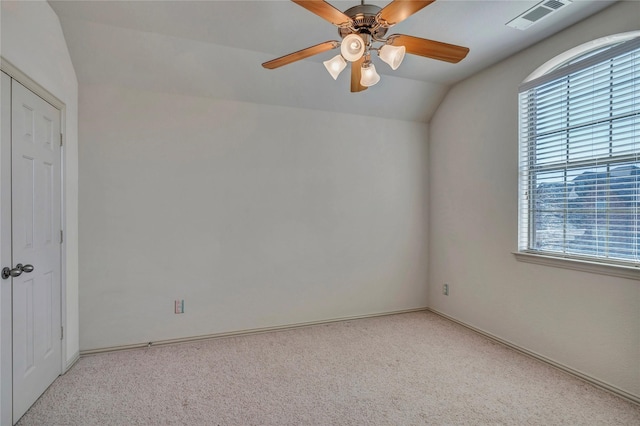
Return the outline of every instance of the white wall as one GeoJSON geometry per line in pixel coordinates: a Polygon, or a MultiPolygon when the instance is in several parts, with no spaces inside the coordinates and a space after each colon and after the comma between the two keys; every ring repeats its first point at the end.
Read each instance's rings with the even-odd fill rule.
{"type": "Polygon", "coordinates": [[[512,254],[517,248],[518,168],[517,90],[520,83],[539,66],[566,50],[599,37],[638,29],[640,10],[636,1],[618,3],[598,14],[454,86],[445,98],[430,124],[429,173],[430,185],[429,306],[434,309],[640,398],[640,285],[638,281],[518,262],[512,254]],[[441,294],[444,282],[450,285],[450,297],[441,294]]]}
{"type": "Polygon", "coordinates": [[[78,300],[78,283],[77,178],[77,81],[59,21],[57,16],[46,2],[15,2],[2,0],[1,5],[1,36],[0,55],[11,63],[66,104],[66,116],[63,123],[66,140],[64,151],[65,172],[64,183],[66,218],[63,225],[66,233],[66,286],[65,315],[66,346],[63,351],[67,364],[73,361],[79,352],[78,300]]]}
{"type": "Polygon", "coordinates": [[[80,83],[80,208],[81,346],[83,350],[425,307],[426,301],[427,128],[425,124],[155,92],[112,85],[103,86],[80,83]],[[173,314],[173,299],[185,299],[185,315],[173,314]]]}

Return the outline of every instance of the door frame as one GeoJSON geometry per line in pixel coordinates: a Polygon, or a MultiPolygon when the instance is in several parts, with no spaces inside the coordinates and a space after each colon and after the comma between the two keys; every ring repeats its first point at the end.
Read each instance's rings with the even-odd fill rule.
{"type": "MultiPolygon", "coordinates": [[[[66,194],[65,190],[66,174],[65,150],[66,144],[66,104],[3,57],[0,56],[0,70],[35,94],[40,97],[60,111],[60,128],[62,143],[60,150],[60,191],[61,205],[60,227],[65,233],[66,213],[66,194]]],[[[61,349],[61,357],[60,374],[64,373],[73,363],[67,364],[67,314],[66,292],[67,276],[66,263],[67,257],[67,239],[63,238],[61,245],[60,284],[61,296],[61,324],[63,328],[63,335],[60,341],[61,349]]],[[[6,123],[0,138],[0,175],[5,176],[8,168],[10,177],[11,155],[11,133],[5,131],[6,123]]],[[[19,419],[12,419],[13,389],[10,393],[0,388],[0,424],[4,424],[8,419],[10,424],[19,419]]],[[[3,179],[3,183],[0,187],[0,216],[4,217],[5,212],[9,212],[10,218],[11,182],[3,179]],[[9,206],[8,211],[6,205],[7,199],[9,206]]],[[[13,353],[11,337],[7,340],[6,336],[11,336],[12,332],[11,322],[2,321],[0,332],[2,341],[0,345],[1,355],[13,353]]],[[[12,360],[0,355],[0,382],[5,383],[10,379],[9,383],[13,383],[12,374],[12,360]]],[[[10,222],[7,231],[7,225],[3,222],[0,232],[3,236],[2,240],[6,241],[5,235],[11,235],[10,222]]],[[[4,263],[10,254],[5,253],[7,249],[4,245],[0,250],[0,260],[4,263]]],[[[3,301],[0,295],[0,302],[2,307],[10,306],[11,302],[3,301]]],[[[5,312],[0,307],[0,315],[6,318],[5,312]]],[[[5,284],[0,281],[0,286],[5,284]]]]}

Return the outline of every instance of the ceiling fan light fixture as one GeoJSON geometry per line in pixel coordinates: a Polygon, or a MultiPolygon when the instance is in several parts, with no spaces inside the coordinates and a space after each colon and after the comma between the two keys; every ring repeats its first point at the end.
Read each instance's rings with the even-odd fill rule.
{"type": "Polygon", "coordinates": [[[354,62],[358,60],[363,56],[365,49],[365,44],[363,39],[357,34],[350,34],[345,36],[342,42],[341,47],[341,54],[347,61],[354,62]]]}
{"type": "Polygon", "coordinates": [[[338,75],[346,68],[347,64],[343,57],[339,54],[331,59],[323,62],[324,66],[333,78],[335,80],[337,80],[338,75]]]}
{"type": "Polygon", "coordinates": [[[387,45],[382,46],[378,52],[380,59],[386,63],[394,70],[395,70],[399,67],[403,60],[406,52],[405,46],[394,46],[386,44],[387,45]]]}
{"type": "Polygon", "coordinates": [[[376,84],[380,81],[380,75],[376,71],[374,64],[370,63],[371,62],[366,63],[362,65],[361,70],[361,77],[360,84],[363,86],[368,87],[372,86],[376,84]]]}
{"type": "MultiPolygon", "coordinates": [[[[377,50],[379,58],[395,70],[400,66],[406,53],[451,63],[458,63],[468,55],[469,49],[465,47],[403,34],[386,35],[389,29],[435,1],[433,0],[389,0],[385,7],[368,4],[361,0],[359,5],[349,8],[343,12],[324,0],[303,1],[290,0],[337,27],[340,39],[326,41],[263,63],[265,69],[274,69],[338,48],[341,54],[322,62],[334,81],[351,61],[351,75],[350,88],[353,93],[360,92],[379,82],[380,77],[371,63],[372,52],[377,50]]],[[[556,5],[578,0],[543,0],[544,6],[555,7],[556,5]]]]}

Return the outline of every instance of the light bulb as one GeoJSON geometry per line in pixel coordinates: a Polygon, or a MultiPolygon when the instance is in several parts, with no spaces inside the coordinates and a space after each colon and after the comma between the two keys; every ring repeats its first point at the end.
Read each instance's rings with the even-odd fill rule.
{"type": "Polygon", "coordinates": [[[391,66],[390,67],[394,70],[397,69],[401,63],[405,55],[406,50],[405,46],[397,46],[385,45],[378,51],[380,59],[391,66]]]}
{"type": "Polygon", "coordinates": [[[345,68],[347,64],[343,57],[339,54],[331,59],[323,62],[323,63],[327,70],[333,78],[335,81],[338,76],[345,68]]]}
{"type": "Polygon", "coordinates": [[[363,39],[357,34],[348,34],[343,40],[341,46],[341,54],[347,61],[354,62],[360,59],[364,52],[365,48],[365,44],[363,39]]]}
{"type": "Polygon", "coordinates": [[[379,82],[380,78],[379,74],[377,73],[373,64],[369,63],[364,63],[361,69],[361,76],[360,85],[367,87],[372,86],[379,82]]]}

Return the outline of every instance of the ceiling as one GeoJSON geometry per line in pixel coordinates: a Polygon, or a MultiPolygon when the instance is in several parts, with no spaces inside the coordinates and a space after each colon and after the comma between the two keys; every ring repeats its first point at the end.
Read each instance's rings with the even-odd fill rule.
{"type": "MultiPolygon", "coordinates": [[[[504,25],[540,1],[438,0],[389,30],[388,34],[401,33],[469,47],[471,52],[462,62],[454,64],[408,55],[396,71],[376,59],[376,67],[382,78],[378,84],[361,93],[349,93],[349,72],[343,72],[335,82],[320,63],[336,54],[334,50],[273,70],[263,69],[260,63],[326,41],[340,39],[334,26],[303,8],[287,0],[227,1],[48,1],[59,16],[79,82],[83,84],[115,84],[133,88],[212,98],[364,115],[422,122],[427,122],[451,85],[609,6],[616,1],[575,1],[522,32],[504,25]]],[[[360,2],[354,1],[329,1],[339,9],[344,10],[360,2]]],[[[366,1],[384,8],[388,1],[366,1]]]]}

